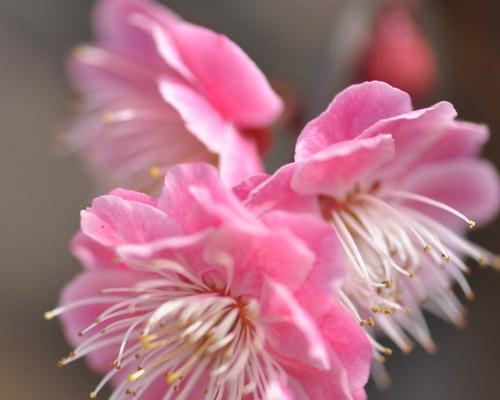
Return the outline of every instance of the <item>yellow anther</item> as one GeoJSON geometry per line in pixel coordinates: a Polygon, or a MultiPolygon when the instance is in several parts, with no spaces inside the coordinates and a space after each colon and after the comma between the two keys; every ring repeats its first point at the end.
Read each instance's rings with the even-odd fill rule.
{"type": "Polygon", "coordinates": [[[159,167],[158,166],[154,166],[150,168],[149,173],[152,178],[159,178],[161,175],[161,171],[159,167]]]}
{"type": "Polygon", "coordinates": [[[389,356],[391,356],[393,353],[392,349],[388,348],[384,348],[383,353],[384,351],[384,355],[389,356]]]}
{"type": "Polygon", "coordinates": [[[167,375],[166,378],[167,383],[171,385],[172,384],[176,382],[180,377],[178,373],[171,373],[167,375]]]}
{"type": "Polygon", "coordinates": [[[49,311],[44,313],[44,319],[47,320],[52,320],[55,316],[52,311],[49,311]]]}
{"type": "Polygon", "coordinates": [[[127,378],[129,382],[133,383],[143,376],[146,372],[146,370],[142,368],[140,369],[139,369],[134,373],[129,375],[127,378]]]}
{"type": "Polygon", "coordinates": [[[106,124],[109,124],[114,122],[115,121],[115,117],[113,113],[111,112],[104,112],[101,116],[101,121],[106,124]]]}

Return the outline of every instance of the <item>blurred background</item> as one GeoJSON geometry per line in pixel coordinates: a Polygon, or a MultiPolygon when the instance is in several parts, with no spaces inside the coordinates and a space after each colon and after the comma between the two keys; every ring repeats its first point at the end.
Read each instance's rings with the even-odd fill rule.
{"type": "MultiPolygon", "coordinates": [[[[43,321],[43,312],[55,306],[60,288],[80,269],[67,250],[67,241],[78,226],[79,210],[88,204],[95,190],[75,158],[61,155],[57,147],[57,136],[68,114],[72,94],[66,82],[63,59],[73,45],[90,39],[89,16],[93,0],[0,0],[0,171],[1,193],[0,221],[1,279],[0,380],[1,398],[22,400],[41,399],[61,400],[86,398],[97,380],[82,362],[60,369],[54,363],[68,350],[57,323],[43,321]]],[[[484,155],[500,166],[500,2],[456,0],[398,1],[387,9],[387,1],[375,0],[164,0],[166,4],[188,19],[224,33],[241,45],[281,89],[290,107],[289,124],[298,132],[305,120],[322,110],[336,91],[354,81],[373,78],[384,79],[411,92],[419,105],[427,105],[439,98],[449,100],[458,108],[460,118],[489,123],[493,135],[484,155]]],[[[461,331],[431,318],[432,329],[439,348],[437,354],[430,356],[419,350],[407,356],[395,355],[386,363],[394,382],[390,390],[381,392],[370,383],[369,399],[441,400],[500,399],[500,272],[475,270],[470,279],[478,299],[469,305],[470,316],[468,329],[461,331]]],[[[474,240],[492,250],[499,252],[500,222],[474,233],[474,240]]],[[[289,159],[294,136],[281,138],[280,150],[269,158],[270,168],[289,159]]]]}

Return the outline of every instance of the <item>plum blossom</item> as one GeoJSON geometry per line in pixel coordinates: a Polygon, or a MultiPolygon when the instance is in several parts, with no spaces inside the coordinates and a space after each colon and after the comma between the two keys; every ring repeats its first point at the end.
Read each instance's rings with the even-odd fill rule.
{"type": "Polygon", "coordinates": [[[364,49],[361,50],[357,75],[358,81],[373,80],[380,80],[388,83],[409,93],[414,101],[419,104],[430,96],[436,87],[438,72],[437,57],[430,42],[412,14],[412,7],[406,2],[392,1],[382,7],[375,19],[373,27],[364,49]]]}
{"type": "Polygon", "coordinates": [[[110,400],[133,398],[142,399],[274,399],[359,400],[367,398],[363,389],[368,377],[372,350],[369,341],[355,319],[331,294],[344,277],[345,265],[342,247],[334,231],[313,216],[274,211],[257,219],[221,181],[215,168],[206,164],[186,164],[172,169],[167,173],[162,194],[158,199],[140,193],[119,189],[95,199],[90,207],[81,212],[81,230],[75,237],[71,247],[86,269],[63,290],[59,307],[45,314],[48,319],[60,316],[68,339],[76,348],[59,362],[61,366],[85,356],[95,370],[106,375],[89,396],[94,399],[109,381],[115,388],[110,400]]]}
{"type": "Polygon", "coordinates": [[[68,67],[71,80],[81,96],[80,111],[65,138],[69,147],[79,153],[91,173],[102,186],[108,188],[122,186],[148,192],[161,189],[162,178],[167,170],[178,163],[201,161],[213,163],[219,167],[224,181],[232,184],[262,170],[259,150],[270,138],[270,127],[282,110],[282,102],[253,61],[234,43],[226,37],[203,27],[186,22],[166,8],[151,0],[98,0],[94,15],[94,29],[96,38],[93,44],[79,46],[70,57],[68,67]]]}
{"type": "MultiPolygon", "coordinates": [[[[236,188],[235,192],[255,213],[263,215],[271,210],[283,210],[313,213],[321,218],[336,231],[349,262],[347,277],[341,288],[340,296],[362,325],[374,325],[378,332],[383,332],[404,351],[411,351],[414,339],[431,352],[435,346],[421,310],[426,309],[460,326],[465,322],[463,306],[451,288],[457,282],[468,298],[473,299],[473,293],[464,275],[470,272],[463,259],[471,258],[481,266],[500,264],[497,257],[464,237],[464,230],[489,221],[497,214],[499,206],[499,182],[497,173],[490,163],[477,157],[488,136],[487,126],[455,120],[456,111],[449,102],[440,102],[426,109],[413,110],[410,97],[404,92],[381,82],[374,81],[352,86],[337,95],[324,113],[307,124],[298,139],[294,163],[284,166],[268,179],[264,174],[247,180],[236,188]]],[[[372,339],[377,357],[381,359],[392,351],[372,339]]]]}

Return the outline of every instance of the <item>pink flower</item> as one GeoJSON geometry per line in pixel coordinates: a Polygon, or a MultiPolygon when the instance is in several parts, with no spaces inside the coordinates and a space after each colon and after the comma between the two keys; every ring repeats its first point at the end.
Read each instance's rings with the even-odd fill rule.
{"type": "Polygon", "coordinates": [[[391,2],[382,8],[376,19],[370,39],[361,55],[359,66],[358,78],[362,81],[367,80],[381,80],[408,92],[414,100],[420,102],[430,96],[436,85],[438,70],[436,56],[431,44],[425,34],[412,15],[409,4],[402,2],[391,2]]]}
{"type": "Polygon", "coordinates": [[[189,161],[206,161],[218,165],[225,182],[234,183],[262,169],[258,146],[269,138],[268,128],[282,111],[282,103],[258,68],[239,47],[227,38],[202,27],[184,21],[167,9],[150,0],[99,0],[94,14],[95,44],[78,47],[70,59],[69,68],[71,78],[76,88],[82,95],[82,110],[67,137],[70,147],[80,152],[88,168],[99,182],[106,187],[124,186],[149,191],[161,187],[161,178],[172,165],[189,161]]]}
{"type": "MultiPolygon", "coordinates": [[[[493,165],[476,157],[489,136],[485,126],[455,120],[456,112],[450,103],[441,102],[429,108],[413,111],[410,98],[407,94],[382,82],[370,82],[349,87],[335,98],[326,111],[306,125],[296,144],[295,163],[285,166],[267,180],[263,175],[242,183],[235,191],[257,213],[264,214],[270,210],[307,211],[320,216],[337,232],[350,265],[341,295],[362,324],[375,325],[405,351],[411,350],[413,338],[431,352],[435,347],[420,309],[425,308],[458,325],[465,323],[462,305],[450,288],[455,281],[471,299],[473,294],[464,276],[470,270],[462,260],[469,256],[481,265],[498,264],[498,258],[463,237],[464,228],[491,220],[499,209],[499,180],[493,165]]],[[[390,351],[375,343],[379,356],[390,351]]]]}
{"type": "Polygon", "coordinates": [[[90,396],[94,398],[109,380],[116,387],[111,399],[126,399],[132,394],[141,399],[277,399],[358,400],[366,398],[363,387],[367,380],[372,352],[368,339],[355,320],[331,295],[333,286],[337,286],[344,275],[343,252],[334,232],[314,217],[275,211],[257,220],[220,181],[215,168],[204,164],[190,164],[174,168],[167,174],[163,192],[159,199],[120,189],[94,200],[91,207],[81,212],[81,231],[72,243],[74,252],[87,270],[69,284],[62,293],[60,306],[46,315],[48,319],[60,315],[69,341],[77,348],[59,363],[63,365],[85,356],[95,370],[107,374],[90,396]]]}

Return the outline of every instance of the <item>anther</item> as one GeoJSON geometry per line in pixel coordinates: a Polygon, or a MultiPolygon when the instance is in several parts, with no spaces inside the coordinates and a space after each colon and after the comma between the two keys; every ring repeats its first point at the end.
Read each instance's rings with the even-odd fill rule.
{"type": "Polygon", "coordinates": [[[150,168],[149,173],[152,178],[159,178],[161,175],[161,171],[159,167],[158,166],[154,166],[150,168]]]}
{"type": "Polygon", "coordinates": [[[500,270],[500,256],[495,256],[492,265],[493,263],[493,267],[497,270],[500,270]]]}
{"type": "Polygon", "coordinates": [[[52,320],[55,316],[53,312],[51,311],[49,311],[44,313],[44,319],[47,320],[52,320]]]}
{"type": "Polygon", "coordinates": [[[110,124],[114,122],[115,121],[115,117],[113,113],[111,112],[104,112],[101,116],[101,121],[105,124],[110,124]]]}
{"type": "Polygon", "coordinates": [[[479,266],[484,268],[488,266],[488,258],[485,256],[480,256],[478,260],[479,266]]]}
{"type": "Polygon", "coordinates": [[[133,383],[143,376],[146,372],[145,369],[138,367],[138,370],[134,373],[129,375],[127,378],[129,382],[133,383]]]}
{"type": "Polygon", "coordinates": [[[412,352],[414,348],[414,345],[412,344],[408,344],[406,345],[402,348],[403,355],[404,354],[408,354],[412,352]]]}
{"type": "Polygon", "coordinates": [[[469,220],[468,223],[469,228],[471,228],[471,229],[475,227],[476,226],[476,222],[472,220],[469,220]]]}

